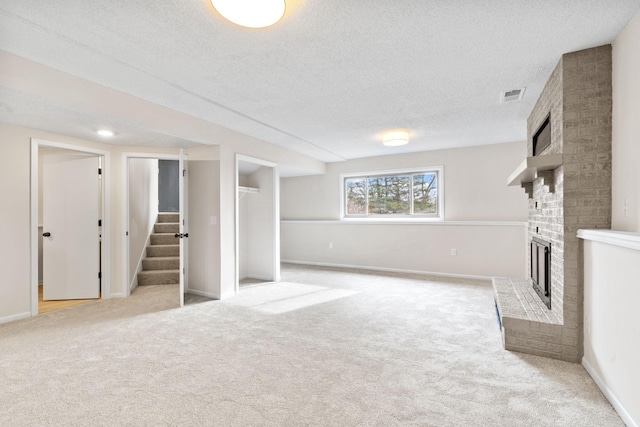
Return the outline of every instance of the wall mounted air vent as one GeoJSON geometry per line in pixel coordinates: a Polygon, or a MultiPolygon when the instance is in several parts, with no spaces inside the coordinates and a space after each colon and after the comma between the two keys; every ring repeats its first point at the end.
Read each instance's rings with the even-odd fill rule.
{"type": "Polygon", "coordinates": [[[504,92],[501,93],[501,103],[511,102],[516,101],[518,101],[522,99],[525,91],[525,87],[521,89],[516,89],[504,92]]]}

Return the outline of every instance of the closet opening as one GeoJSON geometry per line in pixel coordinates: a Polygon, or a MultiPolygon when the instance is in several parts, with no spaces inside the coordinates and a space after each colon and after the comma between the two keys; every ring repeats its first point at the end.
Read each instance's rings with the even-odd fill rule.
{"type": "Polygon", "coordinates": [[[237,155],[236,160],[236,287],[236,293],[247,287],[278,281],[280,276],[279,219],[279,176],[276,164],[258,159],[237,155]]]}

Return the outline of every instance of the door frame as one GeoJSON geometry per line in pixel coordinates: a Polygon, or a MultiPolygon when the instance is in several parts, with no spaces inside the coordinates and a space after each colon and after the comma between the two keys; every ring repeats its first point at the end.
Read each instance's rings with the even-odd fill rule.
{"type": "Polygon", "coordinates": [[[273,261],[272,265],[273,277],[274,282],[280,281],[280,215],[279,192],[280,194],[278,164],[273,162],[236,153],[235,158],[235,222],[235,294],[239,294],[239,232],[240,216],[238,191],[239,183],[239,162],[245,162],[252,163],[272,168],[273,188],[273,261]]]}
{"type": "MultiPolygon", "coordinates": [[[[122,221],[124,233],[122,243],[122,273],[124,296],[128,297],[131,293],[129,278],[129,248],[129,200],[129,159],[146,159],[169,160],[175,160],[181,162],[182,150],[177,154],[170,154],[138,152],[122,152],[122,193],[123,197],[122,202],[122,221]]],[[[184,283],[184,289],[181,290],[181,302],[183,297],[183,292],[185,292],[187,287],[186,274],[181,273],[184,283]]],[[[186,259],[186,251],[181,251],[181,262],[180,269],[183,270],[183,259],[186,259]]],[[[181,232],[182,234],[183,212],[183,206],[180,206],[180,214],[181,232]]],[[[181,184],[180,193],[180,197],[186,197],[185,190],[181,184]]]]}
{"type": "Polygon", "coordinates": [[[35,138],[31,138],[30,152],[31,156],[30,185],[30,248],[31,316],[38,316],[38,235],[39,187],[38,183],[39,173],[39,147],[55,148],[95,155],[102,157],[102,177],[101,181],[102,189],[102,210],[101,215],[102,219],[101,284],[101,297],[105,299],[113,297],[111,293],[111,262],[110,258],[111,244],[110,197],[110,152],[105,150],[97,149],[35,138]]]}

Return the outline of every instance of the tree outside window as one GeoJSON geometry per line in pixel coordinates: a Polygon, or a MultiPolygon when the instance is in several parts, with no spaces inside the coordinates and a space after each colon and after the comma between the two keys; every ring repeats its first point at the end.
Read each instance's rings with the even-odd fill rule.
{"type": "Polygon", "coordinates": [[[438,191],[439,171],[427,171],[395,174],[348,177],[344,179],[345,211],[345,216],[364,217],[386,217],[426,216],[437,217],[439,212],[439,196],[438,191]]]}

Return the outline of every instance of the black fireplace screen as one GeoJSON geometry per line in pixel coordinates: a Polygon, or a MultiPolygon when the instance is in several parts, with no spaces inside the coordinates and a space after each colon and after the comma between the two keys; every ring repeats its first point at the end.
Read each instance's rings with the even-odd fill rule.
{"type": "Polygon", "coordinates": [[[551,243],[534,237],[531,243],[531,275],[533,287],[541,299],[550,310],[551,308],[551,279],[550,274],[551,252],[551,243]]]}

